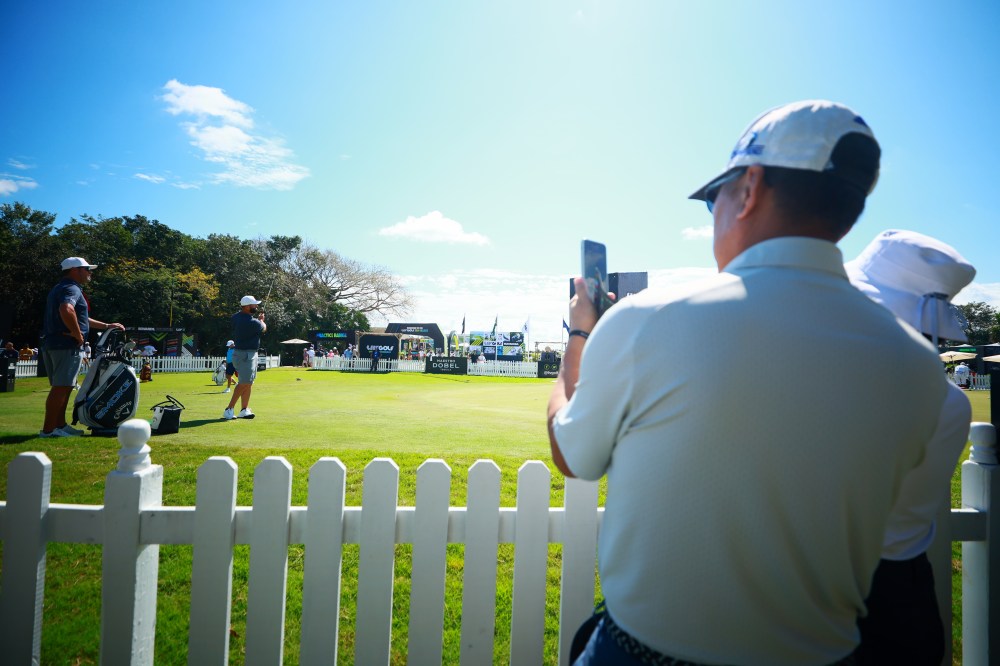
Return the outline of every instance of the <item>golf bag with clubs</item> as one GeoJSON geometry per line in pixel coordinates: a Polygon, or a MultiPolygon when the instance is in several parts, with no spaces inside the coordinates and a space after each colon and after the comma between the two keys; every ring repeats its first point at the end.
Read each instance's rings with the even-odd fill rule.
{"type": "Polygon", "coordinates": [[[134,342],[124,342],[124,332],[115,329],[106,329],[98,340],[94,355],[84,380],[78,391],[73,410],[73,425],[81,422],[96,434],[114,434],[121,423],[135,415],[139,400],[139,383],[132,365],[134,342]]]}
{"type": "Polygon", "coordinates": [[[213,373],[213,380],[216,385],[219,386],[226,382],[226,372],[227,364],[224,360],[219,366],[213,373]]]}

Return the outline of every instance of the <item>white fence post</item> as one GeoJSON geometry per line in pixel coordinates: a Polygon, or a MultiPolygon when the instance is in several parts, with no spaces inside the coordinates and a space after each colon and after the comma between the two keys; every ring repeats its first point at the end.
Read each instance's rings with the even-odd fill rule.
{"type": "Polygon", "coordinates": [[[451,476],[451,469],[443,460],[429,459],[420,465],[417,474],[411,583],[407,660],[415,664],[440,664],[442,660],[443,642],[443,626],[451,476]]]}
{"type": "Polygon", "coordinates": [[[151,435],[149,422],[139,419],[130,419],[118,427],[118,440],[120,444],[118,468],[107,475],[103,514],[105,531],[102,554],[102,592],[100,664],[153,665],[154,651],[159,545],[141,543],[141,511],[162,506],[163,467],[150,463],[148,441],[151,435]]]}
{"type": "Polygon", "coordinates": [[[357,596],[357,622],[355,634],[355,663],[364,666],[371,664],[389,664],[390,654],[394,565],[395,523],[398,497],[399,467],[389,458],[376,458],[365,467],[363,484],[357,596]]]}
{"type": "Polygon", "coordinates": [[[518,473],[516,518],[515,523],[515,549],[511,627],[511,664],[543,664],[549,513],[551,486],[551,472],[545,464],[537,460],[524,462],[518,473]]]}
{"type": "Polygon", "coordinates": [[[46,539],[44,532],[44,517],[49,505],[51,478],[51,463],[44,453],[21,453],[9,464],[6,509],[3,522],[3,555],[0,594],[0,647],[3,661],[15,664],[40,664],[40,650],[45,572],[46,539]]]}
{"type": "Polygon", "coordinates": [[[465,538],[465,558],[463,579],[460,663],[469,666],[492,663],[495,622],[495,609],[500,516],[500,468],[491,460],[478,460],[469,470],[467,489],[467,508],[465,538]]]}
{"type": "Polygon", "coordinates": [[[593,612],[595,596],[595,572],[597,554],[599,483],[567,478],[565,482],[564,519],[562,539],[562,568],[560,598],[560,608],[559,665],[565,666],[569,665],[569,652],[576,630],[593,612]]]}
{"type": "Polygon", "coordinates": [[[972,423],[970,438],[973,444],[970,459],[962,463],[962,506],[986,512],[988,521],[987,538],[983,541],[962,542],[962,571],[963,663],[969,666],[985,666],[996,663],[1000,657],[1000,576],[991,576],[991,571],[1000,571],[1000,545],[996,541],[1000,528],[1000,469],[997,456],[995,427],[988,423],[972,423]]]}
{"type": "Polygon", "coordinates": [[[283,457],[268,456],[255,468],[251,530],[245,652],[247,666],[281,664],[283,655],[287,576],[292,468],[283,457]]]}
{"type": "Polygon", "coordinates": [[[346,479],[346,468],[338,458],[323,457],[310,468],[305,538],[300,656],[302,666],[336,664],[338,643],[346,479]]]}
{"type": "Polygon", "coordinates": [[[229,457],[212,457],[199,467],[197,474],[196,507],[194,522],[190,618],[188,649],[188,665],[197,666],[212,664],[221,665],[228,664],[231,611],[235,508],[237,484],[237,466],[229,457]]]}

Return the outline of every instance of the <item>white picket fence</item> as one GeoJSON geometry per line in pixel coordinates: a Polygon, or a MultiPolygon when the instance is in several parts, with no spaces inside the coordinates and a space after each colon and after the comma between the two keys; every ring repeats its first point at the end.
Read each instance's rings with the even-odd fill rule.
{"type": "Polygon", "coordinates": [[[481,363],[469,363],[468,370],[468,374],[474,376],[500,376],[523,377],[538,377],[538,362],[501,361],[485,361],[481,363]]]}
{"type": "MultiPolygon", "coordinates": [[[[145,360],[149,360],[153,373],[172,372],[194,372],[215,371],[221,363],[225,361],[225,357],[162,356],[144,357],[137,356],[133,358],[132,365],[138,374],[145,360]]],[[[16,367],[16,378],[37,377],[37,360],[19,361],[16,367]]],[[[280,356],[265,356],[266,368],[280,367],[280,356]]],[[[87,368],[82,366],[81,374],[85,373],[87,368]]]]}
{"type": "MultiPolygon", "coordinates": [[[[482,363],[468,363],[468,375],[481,376],[503,376],[537,378],[538,368],[537,362],[498,361],[486,361],[482,363]]],[[[367,372],[371,370],[371,359],[365,358],[358,358],[346,359],[342,357],[325,357],[315,359],[313,368],[317,370],[334,370],[354,372],[367,372]]],[[[392,359],[379,359],[378,372],[425,372],[425,360],[392,359]]]]}
{"type": "MultiPolygon", "coordinates": [[[[39,664],[47,542],[102,544],[101,664],[153,665],[159,544],[193,544],[189,649],[189,664],[225,664],[228,659],[234,545],[250,545],[245,648],[246,664],[282,664],[289,544],[305,544],[299,663],[335,664],[338,644],[342,546],[360,543],[353,663],[388,664],[390,657],[395,544],[413,544],[407,659],[412,664],[441,664],[447,543],[464,543],[460,664],[493,663],[498,544],[515,544],[510,643],[510,664],[542,664],[548,544],[562,543],[558,651],[560,664],[566,664],[571,635],[591,611],[595,587],[596,541],[603,511],[598,505],[598,484],[566,479],[564,507],[550,507],[551,477],[546,464],[529,460],[518,471],[516,508],[500,507],[500,469],[491,461],[479,460],[469,469],[466,507],[449,506],[452,471],[443,460],[427,460],[417,470],[415,507],[398,506],[399,469],[391,459],[376,458],[364,470],[362,507],[345,506],[345,467],[337,458],[321,458],[309,471],[308,506],[291,506],[292,467],[282,457],[268,457],[254,469],[253,507],[236,506],[237,467],[229,457],[210,457],[198,471],[195,507],[162,507],[163,467],[151,464],[148,422],[133,419],[119,429],[119,466],[107,476],[103,507],[50,503],[51,463],[43,453],[22,453],[8,465],[8,499],[0,504],[0,536],[4,544],[0,593],[0,640],[5,664],[39,664]]],[[[931,552],[945,627],[951,627],[951,541],[963,541],[963,663],[969,666],[993,664],[1000,649],[1000,573],[1000,548],[990,535],[1000,528],[1000,513],[990,509],[1000,498],[995,429],[989,424],[973,423],[971,459],[962,464],[962,507],[944,515],[931,552]]]]}

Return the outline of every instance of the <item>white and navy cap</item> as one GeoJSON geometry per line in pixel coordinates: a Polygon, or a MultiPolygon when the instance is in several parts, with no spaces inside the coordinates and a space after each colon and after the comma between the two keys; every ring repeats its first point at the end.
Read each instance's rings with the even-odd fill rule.
{"type": "Polygon", "coordinates": [[[240,303],[241,307],[245,306],[254,305],[258,305],[263,301],[257,301],[254,297],[250,295],[245,295],[247,296],[242,297],[240,303]]]}
{"type": "Polygon", "coordinates": [[[936,239],[916,232],[903,230],[886,230],[879,234],[856,259],[845,264],[845,268],[852,283],[865,294],[891,311],[899,318],[923,333],[946,339],[967,342],[965,317],[950,301],[975,278],[976,269],[952,247],[936,239]]]}
{"type": "Polygon", "coordinates": [[[94,264],[91,264],[81,257],[68,257],[61,262],[61,269],[65,271],[74,268],[83,267],[92,269],[98,266],[94,264]]]}
{"type": "Polygon", "coordinates": [[[862,117],[844,105],[824,100],[805,100],[776,107],[762,114],[746,128],[732,152],[725,170],[688,198],[704,201],[708,190],[737,169],[757,165],[828,173],[855,185],[867,195],[873,190],[878,178],[880,152],[873,133],[862,117]],[[855,134],[869,138],[862,149],[856,142],[842,143],[843,138],[855,134]]]}

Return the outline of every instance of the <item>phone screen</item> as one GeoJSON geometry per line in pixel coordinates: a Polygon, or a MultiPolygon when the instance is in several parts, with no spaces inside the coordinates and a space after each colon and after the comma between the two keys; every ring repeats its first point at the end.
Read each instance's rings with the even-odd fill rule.
{"type": "Polygon", "coordinates": [[[581,272],[586,281],[587,295],[595,305],[599,317],[612,303],[607,295],[609,289],[606,254],[606,246],[599,242],[583,239],[581,243],[581,272]]]}

